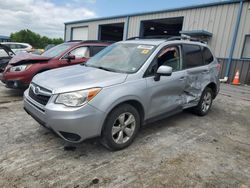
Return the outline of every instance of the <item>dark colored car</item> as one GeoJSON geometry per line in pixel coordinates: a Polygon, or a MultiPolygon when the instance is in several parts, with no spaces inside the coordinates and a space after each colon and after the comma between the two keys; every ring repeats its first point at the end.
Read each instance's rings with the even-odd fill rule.
{"type": "Polygon", "coordinates": [[[83,63],[85,63],[89,58],[93,56],[106,47],[112,43],[107,42],[95,41],[69,41],[54,47],[45,52],[41,55],[37,55],[28,53],[22,53],[15,56],[10,60],[8,65],[5,69],[2,76],[2,82],[5,83],[6,87],[10,88],[19,89],[24,89],[28,87],[32,79],[36,74],[52,69],[67,66],[83,63]]]}
{"type": "Polygon", "coordinates": [[[15,54],[8,46],[1,44],[0,45],[0,73],[4,71],[5,67],[9,64],[8,63],[10,60],[15,54]]]}

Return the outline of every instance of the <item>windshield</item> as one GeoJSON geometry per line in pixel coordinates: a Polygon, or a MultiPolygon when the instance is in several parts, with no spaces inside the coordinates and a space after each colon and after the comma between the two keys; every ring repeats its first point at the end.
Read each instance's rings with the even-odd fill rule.
{"type": "Polygon", "coordinates": [[[42,54],[42,56],[51,57],[55,57],[60,55],[65,51],[72,47],[72,44],[68,43],[65,43],[58,45],[46,51],[42,54]]]}
{"type": "Polygon", "coordinates": [[[145,62],[155,49],[155,46],[151,45],[146,45],[127,43],[116,43],[106,48],[90,59],[85,65],[104,69],[116,72],[133,73],[137,71],[145,62]]]}

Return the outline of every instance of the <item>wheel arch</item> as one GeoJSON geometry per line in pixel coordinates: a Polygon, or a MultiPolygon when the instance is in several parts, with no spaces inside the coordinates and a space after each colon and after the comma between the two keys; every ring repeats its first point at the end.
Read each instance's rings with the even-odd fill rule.
{"type": "Polygon", "coordinates": [[[212,98],[213,97],[214,100],[217,94],[217,85],[213,82],[209,82],[211,83],[207,84],[205,88],[210,88],[212,90],[213,94],[212,98]]]}
{"type": "Polygon", "coordinates": [[[145,116],[145,109],[141,102],[135,99],[126,99],[128,100],[121,101],[110,108],[103,122],[102,128],[101,130],[101,134],[102,134],[106,120],[107,120],[107,118],[112,111],[119,106],[125,104],[129,104],[135,108],[138,112],[140,116],[140,124],[143,124],[145,116]]]}

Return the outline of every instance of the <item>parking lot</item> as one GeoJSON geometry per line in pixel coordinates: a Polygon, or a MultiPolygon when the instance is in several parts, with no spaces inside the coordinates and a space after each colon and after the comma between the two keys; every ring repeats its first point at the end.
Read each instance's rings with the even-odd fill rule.
{"type": "Polygon", "coordinates": [[[142,128],[136,140],[129,148],[116,152],[111,152],[105,149],[96,139],[90,140],[80,144],[72,145],[65,142],[40,126],[22,109],[22,92],[7,89],[0,83],[0,187],[119,187],[237,187],[244,188],[250,186],[250,87],[244,86],[238,86],[222,85],[220,93],[216,99],[209,114],[204,117],[198,117],[187,111],[167,119],[150,124],[142,128]]]}

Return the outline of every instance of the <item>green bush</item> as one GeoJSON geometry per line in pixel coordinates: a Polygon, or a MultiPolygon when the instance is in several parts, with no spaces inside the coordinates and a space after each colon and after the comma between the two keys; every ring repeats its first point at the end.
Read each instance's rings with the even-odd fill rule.
{"type": "Polygon", "coordinates": [[[28,43],[34,47],[35,48],[44,48],[49,44],[53,44],[57,45],[62,43],[64,42],[62,38],[54,38],[52,39],[45,36],[42,36],[28,29],[24,29],[26,30],[21,30],[17,32],[13,33],[11,33],[10,37],[12,42],[28,43]]]}

